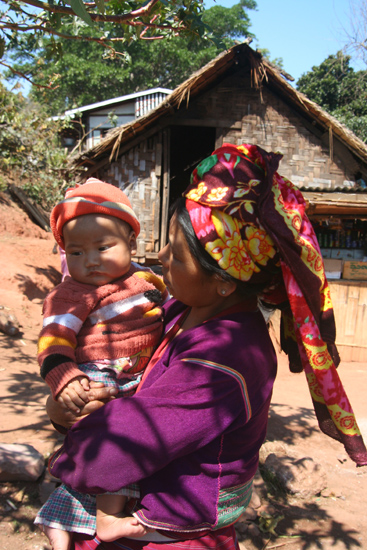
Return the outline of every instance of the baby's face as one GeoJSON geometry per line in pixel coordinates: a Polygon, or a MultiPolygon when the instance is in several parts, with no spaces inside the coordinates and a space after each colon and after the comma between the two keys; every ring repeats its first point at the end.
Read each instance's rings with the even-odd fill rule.
{"type": "Polygon", "coordinates": [[[110,283],[126,274],[130,268],[132,256],[136,254],[136,236],[128,224],[116,218],[103,215],[89,214],[72,219],[64,225],[63,232],[67,264],[71,277],[79,282],[96,286],[100,286],[110,283]]]}

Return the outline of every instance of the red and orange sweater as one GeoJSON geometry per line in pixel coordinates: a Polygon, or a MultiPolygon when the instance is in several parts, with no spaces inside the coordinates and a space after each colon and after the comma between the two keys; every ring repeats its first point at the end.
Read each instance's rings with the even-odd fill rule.
{"type": "Polygon", "coordinates": [[[49,386],[54,398],[73,379],[79,376],[86,376],[78,368],[77,364],[106,359],[116,359],[122,357],[129,357],[147,347],[155,346],[159,341],[162,331],[162,311],[160,306],[166,301],[168,294],[163,281],[151,271],[133,263],[128,273],[120,279],[112,283],[98,287],[80,283],[68,277],[46,297],[43,307],[44,320],[38,343],[38,359],[41,369],[41,375],[49,386]]]}

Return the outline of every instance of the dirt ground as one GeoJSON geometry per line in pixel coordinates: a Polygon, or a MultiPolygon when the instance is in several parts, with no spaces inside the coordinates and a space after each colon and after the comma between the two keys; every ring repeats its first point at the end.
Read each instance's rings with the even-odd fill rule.
{"type": "MultiPolygon", "coordinates": [[[[327,488],[321,494],[306,500],[282,495],[275,487],[266,486],[259,475],[256,485],[261,504],[244,534],[240,535],[242,550],[268,550],[281,548],[287,550],[346,550],[367,549],[367,468],[357,468],[346,455],[341,445],[321,434],[317,427],[303,373],[296,375],[289,373],[284,355],[279,354],[279,373],[275,386],[268,431],[268,439],[281,441],[305,457],[311,457],[319,463],[327,474],[327,488]]],[[[36,342],[41,323],[41,309],[44,296],[60,279],[58,254],[53,254],[53,237],[33,224],[20,207],[11,201],[7,195],[0,194],[0,304],[4,312],[14,314],[20,323],[20,333],[16,338],[0,333],[0,443],[24,443],[32,445],[47,458],[60,441],[60,436],[50,427],[44,408],[47,391],[39,376],[36,360],[36,342]]],[[[42,479],[36,482],[0,483],[0,550],[50,550],[47,540],[33,525],[33,520],[40,503],[39,496],[42,479]]],[[[367,441],[367,365],[359,363],[342,363],[339,368],[339,374],[343,381],[357,417],[360,428],[367,441]]]]}

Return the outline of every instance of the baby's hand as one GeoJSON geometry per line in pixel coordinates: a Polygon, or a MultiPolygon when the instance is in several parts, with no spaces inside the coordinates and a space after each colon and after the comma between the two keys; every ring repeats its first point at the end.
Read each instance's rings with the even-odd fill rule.
{"type": "Polygon", "coordinates": [[[60,403],[63,407],[77,414],[80,412],[80,408],[84,407],[85,404],[89,402],[89,398],[87,393],[90,389],[89,378],[80,376],[74,379],[66,385],[56,398],[56,401],[60,403]]]}

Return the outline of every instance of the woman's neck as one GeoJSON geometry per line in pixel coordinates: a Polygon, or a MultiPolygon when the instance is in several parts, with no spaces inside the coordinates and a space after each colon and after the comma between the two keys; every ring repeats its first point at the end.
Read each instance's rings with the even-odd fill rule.
{"type": "Polygon", "coordinates": [[[221,299],[216,303],[209,306],[201,307],[192,307],[188,313],[181,326],[180,332],[184,331],[199,325],[213,317],[220,314],[223,311],[238,304],[243,301],[243,297],[237,296],[236,294],[232,294],[232,295],[225,299],[221,299]]]}

